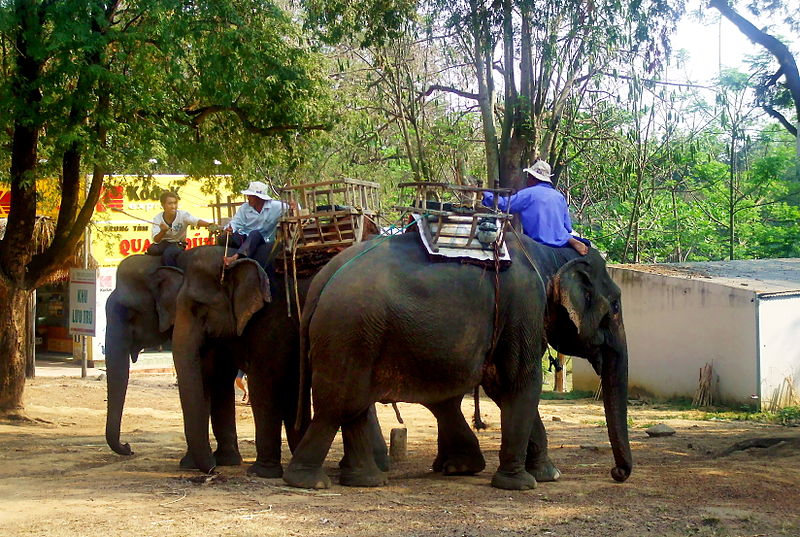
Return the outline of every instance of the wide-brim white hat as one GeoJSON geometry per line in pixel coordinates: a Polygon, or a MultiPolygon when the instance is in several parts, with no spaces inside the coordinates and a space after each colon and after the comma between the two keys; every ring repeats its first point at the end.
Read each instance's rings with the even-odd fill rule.
{"type": "Polygon", "coordinates": [[[551,176],[552,178],[551,169],[548,163],[542,160],[538,160],[528,168],[523,169],[523,172],[531,174],[532,176],[541,181],[552,183],[551,176]]]}
{"type": "Polygon", "coordinates": [[[247,195],[252,195],[258,197],[263,200],[272,200],[271,196],[267,192],[268,187],[265,183],[258,181],[250,182],[247,189],[241,191],[242,194],[247,195]]]}

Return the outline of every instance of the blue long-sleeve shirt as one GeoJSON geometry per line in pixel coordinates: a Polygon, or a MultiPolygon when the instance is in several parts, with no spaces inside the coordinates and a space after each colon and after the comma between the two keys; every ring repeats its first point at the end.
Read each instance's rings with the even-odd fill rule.
{"type": "MultiPolygon", "coordinates": [[[[497,204],[500,209],[514,214],[518,214],[525,234],[536,241],[552,247],[561,247],[566,245],[571,235],[572,229],[571,221],[564,196],[550,184],[542,182],[532,186],[528,187],[507,198],[500,197],[497,204]]],[[[493,206],[494,193],[484,192],[483,203],[487,208],[493,206]]]]}
{"type": "Polygon", "coordinates": [[[230,226],[236,232],[246,235],[255,230],[259,230],[266,243],[274,237],[278,222],[281,216],[283,203],[277,200],[267,200],[264,205],[261,211],[257,211],[247,203],[241,205],[230,222],[230,226]]]}

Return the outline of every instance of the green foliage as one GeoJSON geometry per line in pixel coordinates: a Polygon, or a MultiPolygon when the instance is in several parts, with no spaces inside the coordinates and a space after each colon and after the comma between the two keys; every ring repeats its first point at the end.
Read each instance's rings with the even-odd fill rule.
{"type": "MultiPolygon", "coordinates": [[[[332,102],[322,60],[289,16],[270,2],[243,0],[212,2],[187,2],[179,0],[136,0],[109,16],[104,10],[114,4],[88,0],[71,0],[59,2],[36,3],[43,21],[32,51],[44,62],[37,84],[42,97],[40,102],[28,102],[21,95],[5,100],[10,106],[0,116],[0,126],[6,131],[23,116],[45,127],[38,152],[49,162],[37,170],[37,176],[57,174],[60,156],[70,143],[80,140],[86,161],[103,162],[109,171],[144,174],[151,172],[230,173],[243,177],[242,182],[257,174],[265,156],[281,145],[289,145],[297,133],[309,128],[329,128],[334,120],[332,102]],[[89,121],[75,121],[75,112],[84,115],[89,121]],[[157,169],[148,163],[152,158],[158,161],[157,169]]],[[[0,95],[10,96],[17,81],[12,55],[16,12],[6,3],[0,10],[0,30],[3,36],[6,68],[0,81],[0,95]]]]}
{"type": "Polygon", "coordinates": [[[796,426],[800,425],[800,407],[796,406],[791,406],[780,409],[776,411],[756,411],[744,410],[740,411],[723,409],[701,413],[700,419],[707,420],[750,421],[778,424],[788,426],[796,426]]]}
{"type": "Polygon", "coordinates": [[[358,40],[360,46],[365,48],[383,43],[389,39],[400,36],[406,22],[415,15],[416,2],[409,0],[302,0],[306,11],[306,27],[315,30],[326,43],[334,44],[353,36],[358,40]]]}
{"type": "Polygon", "coordinates": [[[751,81],[745,74],[726,70],[722,75],[715,108],[707,105],[700,95],[673,90],[669,93],[660,92],[657,99],[621,102],[624,108],[606,110],[608,116],[603,123],[595,123],[608,133],[601,144],[591,145],[576,156],[571,166],[569,192],[572,200],[585,200],[574,222],[579,232],[590,238],[616,262],[669,262],[729,259],[732,248],[735,258],[788,257],[798,256],[800,194],[793,138],[777,126],[763,127],[751,117],[754,109],[750,102],[751,81]],[[687,124],[685,118],[708,118],[708,123],[699,127],[687,124]],[[731,217],[735,225],[731,240],[731,217]]]}

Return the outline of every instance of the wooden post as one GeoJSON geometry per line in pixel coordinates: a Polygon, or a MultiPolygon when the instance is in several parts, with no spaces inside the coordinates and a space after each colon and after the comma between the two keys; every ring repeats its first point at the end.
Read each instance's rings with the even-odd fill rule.
{"type": "Polygon", "coordinates": [[[554,387],[554,392],[564,392],[565,390],[564,381],[565,377],[564,362],[564,355],[560,353],[557,353],[557,359],[560,366],[562,370],[555,372],[554,387]]]}
{"type": "Polygon", "coordinates": [[[389,450],[392,461],[401,461],[406,459],[407,453],[407,428],[392,428],[390,434],[390,446],[389,450]]]}

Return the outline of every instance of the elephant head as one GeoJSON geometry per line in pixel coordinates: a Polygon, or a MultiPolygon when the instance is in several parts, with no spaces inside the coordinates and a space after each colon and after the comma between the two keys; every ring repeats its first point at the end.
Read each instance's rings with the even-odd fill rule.
{"type": "Polygon", "coordinates": [[[107,383],[107,405],[106,438],[109,447],[118,454],[129,455],[133,453],[129,444],[120,442],[120,429],[129,376],[130,363],[137,361],[139,352],[144,348],[158,345],[169,339],[174,318],[176,297],[183,279],[183,271],[172,267],[160,267],[160,259],[152,256],[134,256],[123,261],[118,270],[116,287],[106,302],[106,327],[105,352],[107,383]]]}
{"type": "MultiPolygon", "coordinates": [[[[252,259],[238,259],[222,272],[222,256],[218,247],[199,248],[186,268],[185,279],[178,295],[173,334],[173,358],[176,369],[184,421],[184,428],[189,451],[196,467],[203,471],[209,471],[217,464],[210,450],[208,435],[209,406],[206,392],[208,379],[204,378],[203,354],[208,348],[207,343],[212,339],[229,341],[241,335],[251,318],[271,300],[269,280],[263,269],[252,259]]],[[[243,354],[242,358],[247,360],[246,349],[238,351],[243,354]]],[[[233,354],[237,351],[227,348],[227,352],[233,354]]],[[[230,390],[233,386],[233,377],[230,378],[230,390]]],[[[232,357],[230,364],[232,368],[235,362],[232,357]]]]}
{"type": "Polygon", "coordinates": [[[601,378],[604,405],[608,430],[616,465],[611,476],[618,481],[627,480],[632,468],[632,459],[628,440],[627,421],[627,397],[628,353],[621,307],[620,290],[607,273],[605,262],[595,249],[584,257],[579,257],[566,262],[548,282],[548,304],[545,326],[549,343],[561,353],[587,358],[601,378]]]}

